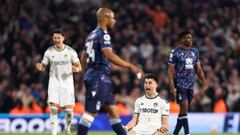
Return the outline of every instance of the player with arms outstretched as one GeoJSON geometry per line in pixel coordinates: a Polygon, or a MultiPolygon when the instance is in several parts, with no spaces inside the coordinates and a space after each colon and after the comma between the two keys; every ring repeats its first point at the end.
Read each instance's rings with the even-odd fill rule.
{"type": "Polygon", "coordinates": [[[108,28],[113,28],[116,22],[113,11],[107,8],[100,8],[96,13],[98,25],[96,29],[91,32],[87,37],[85,41],[85,45],[81,57],[82,64],[84,69],[86,69],[86,72],[84,76],[84,81],[86,88],[85,112],[81,118],[79,122],[78,130],[77,135],[86,135],[94,119],[99,111],[103,107],[109,113],[110,117],[110,122],[113,129],[118,135],[125,135],[126,133],[122,126],[114,99],[112,91],[111,81],[110,74],[111,67],[110,66],[110,62],[122,67],[128,68],[135,73],[139,75],[139,78],[143,74],[141,70],[135,66],[123,60],[118,56],[114,53],[112,49],[111,38],[108,32],[108,28]]]}
{"type": "Polygon", "coordinates": [[[168,119],[170,106],[168,102],[168,101],[161,97],[159,95],[157,91],[158,83],[158,77],[151,73],[145,75],[144,84],[145,95],[141,97],[138,98],[135,102],[135,106],[134,113],[132,117],[132,119],[125,127],[125,128],[128,132],[126,133],[129,135],[164,135],[168,130],[169,125],[168,124],[168,119]]]}
{"type": "Polygon", "coordinates": [[[44,71],[46,66],[50,64],[49,80],[48,89],[48,100],[50,111],[50,115],[52,135],[57,135],[58,125],[58,120],[57,116],[58,112],[58,107],[62,107],[65,111],[66,125],[66,132],[65,130],[66,135],[71,135],[70,129],[72,118],[73,120],[73,108],[75,104],[74,88],[73,73],[74,72],[80,72],[82,69],[78,56],[75,50],[73,49],[69,46],[65,44],[64,43],[64,35],[62,30],[60,29],[55,29],[52,36],[54,44],[54,45],[50,47],[45,51],[43,59],[41,63],[37,63],[36,66],[37,70],[42,71],[44,71]]]}
{"type": "Polygon", "coordinates": [[[188,118],[187,117],[188,107],[191,101],[193,94],[193,84],[194,78],[196,73],[199,79],[201,80],[202,84],[201,93],[205,92],[207,90],[208,86],[203,72],[200,64],[199,57],[199,53],[198,49],[192,47],[192,35],[189,31],[185,31],[181,33],[180,32],[179,38],[180,42],[180,46],[172,50],[169,56],[168,78],[171,92],[174,97],[180,105],[180,111],[178,117],[177,123],[175,129],[173,133],[174,135],[178,135],[179,132],[182,126],[184,127],[184,131],[186,135],[190,135],[189,132],[188,118]]]}

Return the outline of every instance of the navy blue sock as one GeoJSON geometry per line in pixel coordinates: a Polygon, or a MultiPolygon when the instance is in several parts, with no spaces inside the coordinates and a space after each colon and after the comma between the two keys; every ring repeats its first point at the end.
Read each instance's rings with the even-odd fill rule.
{"type": "Polygon", "coordinates": [[[189,134],[189,129],[188,118],[186,114],[185,114],[182,119],[183,127],[184,127],[184,131],[186,135],[189,134]]]}
{"type": "Polygon", "coordinates": [[[92,116],[88,114],[84,114],[81,118],[79,122],[78,128],[77,131],[77,135],[87,135],[88,131],[91,126],[92,123],[94,119],[94,117],[92,117],[92,116]]]}
{"type": "Polygon", "coordinates": [[[111,119],[110,122],[113,129],[117,134],[118,135],[126,135],[126,132],[123,127],[121,123],[121,120],[119,119],[111,119]]]}
{"type": "Polygon", "coordinates": [[[177,120],[177,124],[176,125],[173,133],[174,135],[178,135],[180,130],[181,130],[181,128],[183,124],[181,117],[181,115],[179,115],[177,120]]]}
{"type": "Polygon", "coordinates": [[[78,127],[77,131],[77,135],[87,135],[89,128],[81,124],[79,124],[78,127]]]}

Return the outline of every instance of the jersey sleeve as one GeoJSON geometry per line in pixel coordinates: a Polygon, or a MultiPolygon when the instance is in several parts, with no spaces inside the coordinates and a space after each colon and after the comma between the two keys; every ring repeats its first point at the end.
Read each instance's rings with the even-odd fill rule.
{"type": "Polygon", "coordinates": [[[49,50],[45,51],[44,56],[41,63],[45,65],[45,66],[48,65],[49,61],[49,51],[47,51],[49,50]]]}
{"type": "Polygon", "coordinates": [[[135,102],[134,113],[135,113],[139,114],[140,112],[140,102],[139,97],[135,102]]]}
{"type": "Polygon", "coordinates": [[[176,62],[176,51],[174,50],[173,49],[169,55],[169,58],[168,63],[170,64],[174,64],[175,66],[176,62]]]}
{"type": "Polygon", "coordinates": [[[72,49],[71,54],[72,58],[71,56],[71,61],[73,64],[81,62],[80,61],[78,57],[77,53],[74,49],[73,51],[72,49]]]}
{"type": "Polygon", "coordinates": [[[163,103],[161,107],[162,114],[160,115],[166,115],[164,116],[168,115],[167,116],[169,115],[170,107],[170,106],[169,102],[165,101],[163,101],[163,103]]]}
{"type": "Polygon", "coordinates": [[[199,50],[197,48],[195,52],[196,58],[196,62],[193,64],[196,64],[200,62],[199,57],[199,50]]]}
{"type": "Polygon", "coordinates": [[[104,33],[101,38],[102,38],[101,41],[100,45],[101,43],[101,51],[104,47],[105,48],[109,47],[112,48],[111,39],[110,35],[108,33],[104,33]]]}

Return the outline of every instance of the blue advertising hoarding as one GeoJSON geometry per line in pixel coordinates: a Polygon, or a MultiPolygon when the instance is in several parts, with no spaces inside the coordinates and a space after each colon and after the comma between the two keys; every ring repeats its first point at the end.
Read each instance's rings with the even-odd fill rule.
{"type": "MultiPolygon", "coordinates": [[[[231,132],[235,133],[240,132],[240,114],[238,113],[219,114],[215,113],[191,113],[187,115],[189,119],[190,131],[193,133],[201,133],[220,132],[218,133],[225,132],[231,132]]],[[[50,125],[49,114],[37,115],[18,115],[0,114],[0,132],[49,132],[50,130],[50,125]]],[[[91,130],[98,130],[105,131],[112,130],[108,119],[108,116],[104,114],[101,114],[97,116],[92,125],[91,130]]],[[[172,132],[176,123],[177,118],[177,114],[171,114],[169,118],[169,122],[170,132],[172,132]]],[[[65,124],[64,114],[60,113],[58,123],[59,121],[59,131],[63,131],[64,129],[64,122],[65,124]]],[[[74,119],[72,123],[73,128],[76,128],[78,122],[81,116],[77,114],[74,118],[74,119]]],[[[131,115],[127,115],[129,116],[121,116],[122,121],[124,125],[131,119],[131,115]]]]}

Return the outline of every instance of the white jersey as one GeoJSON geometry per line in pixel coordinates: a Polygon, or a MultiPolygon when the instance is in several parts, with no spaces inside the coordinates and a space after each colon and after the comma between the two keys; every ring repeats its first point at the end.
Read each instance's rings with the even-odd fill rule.
{"type": "MultiPolygon", "coordinates": [[[[69,93],[68,99],[71,95],[71,98],[75,98],[74,97],[74,85],[73,78],[72,65],[80,62],[77,54],[75,50],[70,47],[66,45],[65,46],[64,50],[60,51],[57,51],[54,46],[49,47],[45,52],[43,57],[42,64],[46,65],[50,64],[49,78],[48,93],[49,95],[48,102],[52,102],[61,104],[61,103],[60,99],[64,100],[64,93],[69,93]]],[[[71,105],[74,100],[72,99],[71,100],[71,105]]]]}
{"type": "Polygon", "coordinates": [[[132,129],[135,130],[137,134],[145,135],[152,134],[158,130],[156,129],[160,129],[162,124],[161,123],[161,117],[165,115],[168,116],[169,114],[170,105],[169,104],[166,100],[162,98],[159,95],[153,98],[149,98],[145,96],[140,97],[136,100],[135,104],[135,108],[134,113],[139,114],[138,121],[137,125],[132,129]]]}

